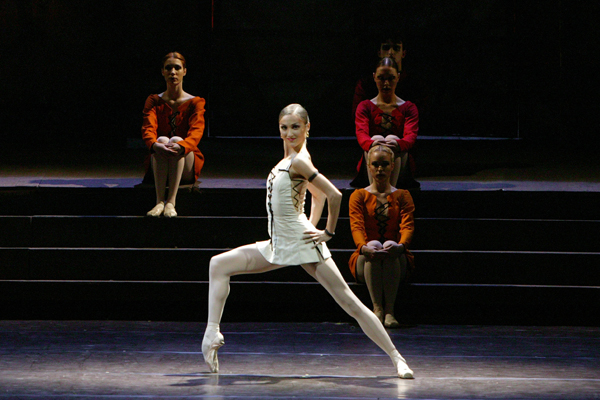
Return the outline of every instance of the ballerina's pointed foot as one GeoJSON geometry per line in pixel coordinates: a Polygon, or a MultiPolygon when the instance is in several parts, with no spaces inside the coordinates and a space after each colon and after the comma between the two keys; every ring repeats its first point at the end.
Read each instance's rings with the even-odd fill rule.
{"type": "Polygon", "coordinates": [[[212,373],[219,373],[219,365],[218,361],[217,352],[224,344],[224,337],[220,332],[216,332],[214,337],[210,340],[206,333],[202,343],[202,352],[206,363],[212,373]]]}
{"type": "Polygon", "coordinates": [[[177,213],[173,204],[171,203],[167,203],[164,210],[164,216],[168,218],[172,218],[177,217],[177,213]]]}
{"type": "Polygon", "coordinates": [[[165,206],[164,202],[160,202],[154,206],[147,214],[147,216],[152,217],[159,217],[163,212],[165,208],[165,206]]]}
{"type": "Polygon", "coordinates": [[[398,377],[402,379],[413,379],[414,375],[413,371],[409,368],[404,358],[400,356],[397,361],[397,366],[396,364],[398,377]]]}

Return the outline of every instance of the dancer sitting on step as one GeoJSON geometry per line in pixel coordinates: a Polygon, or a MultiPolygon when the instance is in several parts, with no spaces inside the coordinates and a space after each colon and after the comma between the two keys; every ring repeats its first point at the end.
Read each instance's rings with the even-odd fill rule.
{"type": "Polygon", "coordinates": [[[183,79],[187,72],[185,58],[180,53],[171,52],[164,57],[161,71],[166,82],[167,88],[163,93],[150,95],[146,100],[143,112],[142,136],[150,151],[147,161],[147,172],[143,182],[154,182],[156,191],[156,205],[146,215],[153,217],[157,217],[164,213],[164,217],[177,217],[175,208],[177,192],[181,183],[188,184],[194,184],[198,178],[204,162],[204,157],[198,148],[204,129],[205,99],[184,92],[182,87],[183,79]],[[168,195],[165,199],[165,192],[168,183],[168,195]]]}
{"type": "Polygon", "coordinates": [[[406,280],[408,272],[414,268],[414,258],[408,249],[414,230],[414,205],[411,194],[406,190],[393,188],[389,181],[394,167],[394,151],[384,145],[376,145],[369,150],[366,159],[369,173],[374,182],[363,189],[356,189],[350,197],[349,207],[350,225],[357,249],[352,255],[349,261],[350,270],[358,282],[366,283],[372,300],[374,313],[387,328],[398,328],[399,324],[394,315],[394,307],[400,282],[406,280]]]}
{"type": "Polygon", "coordinates": [[[365,100],[358,104],[355,116],[355,131],[358,143],[364,153],[357,167],[357,175],[350,185],[356,188],[362,188],[372,183],[373,179],[365,165],[366,154],[373,145],[382,144],[388,146],[394,151],[395,157],[394,163],[395,167],[390,177],[391,186],[408,189],[420,186],[414,179],[414,162],[411,157],[410,152],[416,142],[418,130],[418,110],[412,102],[403,100],[394,93],[399,77],[399,67],[393,58],[383,58],[378,63],[373,74],[373,78],[378,88],[378,95],[373,99],[365,100]]]}
{"type": "Polygon", "coordinates": [[[340,209],[341,194],[331,182],[314,167],[306,147],[310,124],[306,110],[298,104],[291,104],[283,109],[279,116],[279,131],[284,143],[284,158],[271,170],[267,182],[267,196],[268,228],[271,239],[243,246],[213,257],[210,262],[209,279],[209,299],[208,322],[202,344],[202,350],[205,361],[212,372],[219,372],[217,351],[225,343],[219,325],[230,288],[230,277],[234,275],[265,272],[291,265],[299,265],[325,287],[339,305],[351,316],[356,319],[363,330],[375,343],[389,355],[400,378],[413,378],[413,373],[395,347],[380,321],[352,292],[337,268],[325,243],[333,237],[340,209]],[[325,230],[320,230],[315,227],[320,219],[325,201],[328,205],[328,215],[325,230]],[[307,188],[313,197],[310,218],[304,214],[304,201],[307,188]]]}

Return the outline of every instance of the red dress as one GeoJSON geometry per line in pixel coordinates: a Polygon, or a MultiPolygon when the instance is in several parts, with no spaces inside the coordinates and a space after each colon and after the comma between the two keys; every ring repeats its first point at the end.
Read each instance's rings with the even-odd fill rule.
{"type": "MultiPolygon", "coordinates": [[[[148,147],[152,152],[152,146],[157,140],[159,136],[172,137],[176,135],[184,139],[177,143],[185,149],[185,155],[193,151],[195,159],[194,165],[195,181],[199,178],[200,172],[204,163],[204,157],[198,148],[198,146],[203,134],[205,123],[204,119],[205,105],[205,100],[199,97],[195,97],[179,105],[178,110],[174,115],[172,108],[159,96],[155,94],[149,96],[146,100],[143,112],[142,137],[148,147]]],[[[149,168],[149,156],[146,163],[146,167],[149,168]]]]}
{"type": "Polygon", "coordinates": [[[350,256],[349,267],[352,274],[356,279],[356,265],[362,246],[373,240],[378,240],[383,244],[388,239],[404,245],[410,271],[414,268],[414,257],[408,249],[414,232],[414,205],[412,197],[408,190],[398,189],[387,196],[387,216],[378,207],[377,197],[364,189],[356,189],[350,197],[349,208],[350,223],[353,239],[358,249],[350,256]]]}
{"type": "MultiPolygon", "coordinates": [[[[398,144],[401,151],[410,151],[415,144],[417,138],[419,122],[419,118],[418,111],[414,103],[407,101],[399,102],[390,115],[385,113],[376,105],[370,100],[365,100],[358,104],[355,117],[356,135],[358,143],[364,152],[368,152],[373,142],[371,136],[380,135],[385,137],[392,134],[399,137],[398,144]],[[387,129],[382,127],[391,124],[391,128],[387,129]],[[382,121],[387,123],[382,125],[382,121]]],[[[366,169],[363,165],[364,161],[364,153],[357,166],[358,175],[351,184],[353,187],[364,187],[369,184],[366,175],[366,169]]],[[[411,175],[414,175],[415,167],[414,160],[409,153],[409,160],[408,164],[411,175]]]]}

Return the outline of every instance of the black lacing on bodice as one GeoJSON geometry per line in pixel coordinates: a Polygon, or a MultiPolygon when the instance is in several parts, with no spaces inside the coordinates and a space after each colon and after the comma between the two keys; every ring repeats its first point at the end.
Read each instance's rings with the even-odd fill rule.
{"type": "Polygon", "coordinates": [[[176,123],[176,119],[179,114],[179,111],[177,111],[170,116],[169,124],[171,128],[171,130],[170,137],[176,136],[175,135],[175,134],[177,127],[176,123]]]}
{"type": "Polygon", "coordinates": [[[293,179],[289,178],[292,184],[292,193],[293,191],[292,199],[294,206],[295,207],[297,211],[301,211],[302,203],[303,205],[302,190],[302,184],[306,181],[303,179],[293,179]]]}
{"type": "Polygon", "coordinates": [[[381,131],[381,135],[384,136],[384,137],[393,133],[392,129],[393,129],[394,116],[390,115],[392,114],[383,113],[380,125],[381,131]]]}
{"type": "Polygon", "coordinates": [[[375,209],[375,219],[377,220],[378,232],[380,236],[380,241],[383,242],[386,240],[385,235],[390,217],[388,215],[388,211],[390,203],[386,202],[387,203],[379,204],[375,209]]]}
{"type": "Polygon", "coordinates": [[[271,241],[270,239],[271,251],[273,248],[273,244],[272,240],[273,236],[274,218],[272,206],[273,184],[273,182],[275,178],[275,175],[272,170],[269,175],[267,187],[268,192],[267,197],[268,195],[268,211],[270,215],[270,219],[271,221],[269,229],[270,229],[270,233],[271,241]]]}

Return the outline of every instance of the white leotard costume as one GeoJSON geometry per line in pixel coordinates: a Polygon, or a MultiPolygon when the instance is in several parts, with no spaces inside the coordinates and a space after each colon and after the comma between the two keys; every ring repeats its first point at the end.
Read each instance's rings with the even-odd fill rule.
{"type": "Polygon", "coordinates": [[[307,179],[291,179],[289,172],[293,158],[280,161],[271,171],[267,180],[267,193],[266,204],[267,208],[270,240],[257,242],[257,248],[267,261],[273,264],[285,266],[319,262],[332,256],[325,243],[321,243],[314,248],[312,243],[304,243],[303,236],[303,231],[315,229],[304,213],[304,203],[307,184],[307,179]]]}

